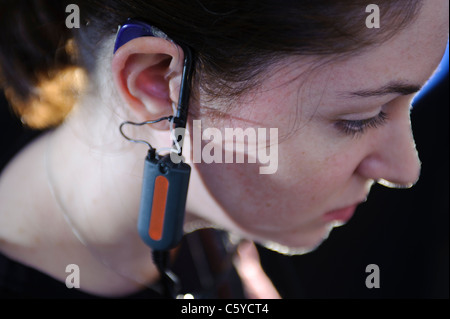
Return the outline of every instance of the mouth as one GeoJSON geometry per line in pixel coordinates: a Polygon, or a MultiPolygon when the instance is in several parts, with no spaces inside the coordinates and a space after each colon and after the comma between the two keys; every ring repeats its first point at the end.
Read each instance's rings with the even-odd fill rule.
{"type": "Polygon", "coordinates": [[[335,210],[328,212],[323,215],[323,220],[327,222],[331,222],[336,221],[343,223],[345,223],[349,221],[352,217],[358,205],[359,204],[355,204],[350,206],[349,206],[335,210]]]}

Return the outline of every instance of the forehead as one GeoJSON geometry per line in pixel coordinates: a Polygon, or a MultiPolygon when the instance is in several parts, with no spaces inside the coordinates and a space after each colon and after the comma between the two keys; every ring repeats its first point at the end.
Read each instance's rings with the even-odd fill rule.
{"type": "MultiPolygon", "coordinates": [[[[264,123],[277,120],[273,114],[279,114],[283,122],[289,112],[302,112],[305,118],[309,118],[307,114],[314,115],[319,108],[328,107],[353,110],[357,107],[365,108],[381,106],[396,96],[378,96],[366,98],[345,98],[346,93],[357,91],[367,91],[380,89],[391,83],[403,83],[421,87],[431,75],[438,65],[444,53],[448,37],[448,0],[425,1],[416,18],[402,30],[393,36],[390,40],[371,47],[364,51],[345,59],[327,60],[316,68],[317,57],[290,57],[268,69],[266,76],[256,90],[251,92],[236,102],[240,107],[233,109],[233,114],[245,118],[251,118],[258,122],[264,123]]],[[[381,29],[384,21],[381,20],[381,29]]]]}
{"type": "MultiPolygon", "coordinates": [[[[448,0],[425,1],[416,18],[393,37],[387,41],[366,49],[359,54],[334,62],[326,63],[317,70],[306,89],[310,97],[315,96],[323,100],[341,98],[351,91],[376,89],[385,86],[391,82],[400,82],[420,86],[427,80],[438,65],[444,53],[448,37],[448,0]]],[[[381,20],[381,28],[383,28],[383,20],[381,20]]]]}

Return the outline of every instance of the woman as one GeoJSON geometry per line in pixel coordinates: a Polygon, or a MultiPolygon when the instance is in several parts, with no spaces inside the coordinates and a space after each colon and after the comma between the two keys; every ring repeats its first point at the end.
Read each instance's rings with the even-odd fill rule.
{"type": "MultiPolygon", "coordinates": [[[[331,1],[298,2],[260,1],[197,1],[187,4],[180,1],[149,2],[117,1],[78,1],[82,22],[79,29],[65,28],[65,4],[34,0],[32,10],[8,2],[2,5],[2,29],[9,31],[1,35],[1,69],[9,98],[22,110],[22,120],[32,124],[32,101],[54,98],[50,84],[65,82],[59,71],[78,65],[87,72],[87,80],[72,110],[63,123],[31,143],[3,170],[0,182],[0,233],[2,253],[62,281],[67,278],[66,265],[77,264],[81,272],[81,290],[100,296],[121,296],[133,293],[156,281],[158,273],[136,231],[136,224],[146,146],[127,143],[117,128],[125,121],[143,122],[172,114],[172,104],[177,104],[183,64],[183,51],[177,43],[187,44],[195,54],[195,69],[192,84],[188,130],[191,141],[182,149],[185,156],[191,154],[192,171],[186,207],[186,230],[213,225],[282,253],[295,254],[312,250],[325,239],[332,227],[347,222],[359,204],[365,201],[374,181],[390,187],[412,187],[419,177],[420,165],[409,122],[410,101],[440,62],[448,36],[448,1],[377,1],[381,13],[379,29],[369,27],[366,1],[348,1],[337,4],[331,1]],[[248,158],[246,163],[225,163],[216,152],[232,149],[234,139],[221,141],[227,128],[276,133],[277,140],[264,135],[262,149],[268,154],[277,154],[269,174],[260,174],[261,166],[248,158]],[[145,21],[159,28],[170,38],[143,37],[127,42],[113,55],[116,29],[130,17],[145,17],[145,21]],[[213,157],[195,161],[195,144],[202,148],[201,157],[213,157]],[[196,129],[203,131],[203,138],[195,138],[196,129]]],[[[128,131],[134,138],[147,140],[157,149],[170,146],[170,125],[160,123],[128,131]]]]}

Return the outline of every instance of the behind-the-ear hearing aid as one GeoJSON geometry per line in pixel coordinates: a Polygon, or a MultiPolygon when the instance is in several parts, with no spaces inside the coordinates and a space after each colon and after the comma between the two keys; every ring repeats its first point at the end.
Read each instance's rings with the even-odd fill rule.
{"type": "MultiPolygon", "coordinates": [[[[140,125],[155,123],[164,120],[170,120],[172,129],[181,128],[186,129],[190,92],[190,88],[193,66],[193,56],[190,47],[177,43],[182,48],[184,55],[184,63],[178,103],[173,115],[156,120],[142,123],[123,122],[120,128],[122,134],[130,141],[144,143],[150,147],[145,160],[138,225],[138,232],[143,241],[152,249],[155,262],[163,276],[168,275],[165,269],[167,262],[167,251],[177,246],[183,235],[183,227],[187,194],[191,169],[189,165],[181,161],[174,163],[170,154],[161,157],[149,142],[132,140],[123,133],[122,126],[128,124],[140,125]]],[[[136,19],[130,19],[119,28],[115,42],[114,53],[122,46],[135,38],[149,36],[158,37],[170,40],[163,32],[155,27],[136,19]]],[[[182,141],[184,136],[173,136],[173,144],[177,147],[172,149],[180,159],[182,154],[182,141]]],[[[173,292],[165,292],[173,298],[173,292]]]]}

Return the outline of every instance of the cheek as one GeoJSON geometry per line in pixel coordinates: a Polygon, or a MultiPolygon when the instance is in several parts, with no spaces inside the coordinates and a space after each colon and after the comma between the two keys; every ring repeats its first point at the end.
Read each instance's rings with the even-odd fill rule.
{"type": "Polygon", "coordinates": [[[310,152],[297,152],[298,156],[280,166],[279,175],[277,177],[279,188],[283,193],[279,193],[280,197],[290,201],[289,209],[294,209],[299,220],[307,220],[315,217],[326,210],[334,207],[336,201],[339,201],[339,197],[347,191],[347,188],[350,184],[357,164],[350,154],[344,152],[332,154],[326,154],[324,150],[314,152],[312,147],[310,152]]]}
{"type": "Polygon", "coordinates": [[[273,181],[273,176],[278,175],[259,175],[259,165],[255,164],[213,164],[202,164],[198,166],[202,178],[210,193],[223,208],[228,216],[239,228],[252,232],[257,229],[259,230],[271,228],[275,219],[279,219],[289,211],[286,207],[290,200],[285,197],[285,193],[278,184],[273,181]]]}
{"type": "Polygon", "coordinates": [[[354,170],[348,155],[336,155],[327,157],[313,156],[313,152],[296,152],[297,156],[290,154],[292,147],[280,148],[278,171],[272,175],[259,175],[259,164],[198,164],[198,169],[211,194],[220,204],[235,223],[247,231],[280,231],[300,228],[316,219],[331,208],[337,208],[333,202],[344,192],[354,170]]]}

